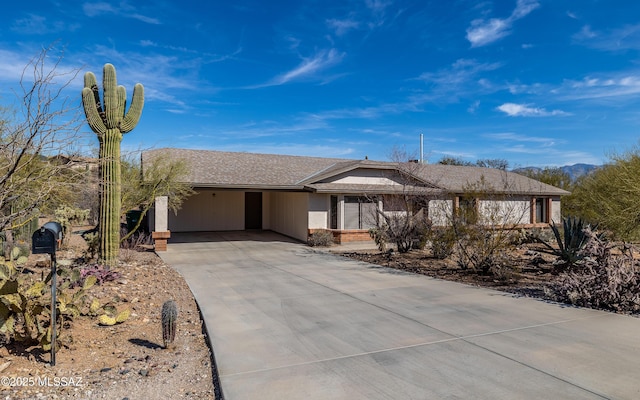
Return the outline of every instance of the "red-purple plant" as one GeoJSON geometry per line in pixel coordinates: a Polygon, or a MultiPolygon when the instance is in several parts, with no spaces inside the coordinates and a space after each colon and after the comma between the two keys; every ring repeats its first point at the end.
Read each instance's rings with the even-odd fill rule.
{"type": "Polygon", "coordinates": [[[105,282],[117,280],[121,277],[121,274],[113,270],[109,269],[103,265],[99,264],[82,267],[80,273],[80,282],[84,282],[85,279],[89,276],[95,276],[97,280],[96,284],[101,285],[105,282]]]}

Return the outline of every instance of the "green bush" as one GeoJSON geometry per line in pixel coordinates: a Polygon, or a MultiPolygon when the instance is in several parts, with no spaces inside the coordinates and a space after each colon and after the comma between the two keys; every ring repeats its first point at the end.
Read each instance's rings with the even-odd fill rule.
{"type": "Polygon", "coordinates": [[[453,252],[454,247],[455,243],[455,234],[452,228],[448,227],[444,227],[442,228],[436,228],[432,229],[430,233],[429,238],[431,242],[431,249],[433,257],[440,259],[445,259],[449,257],[453,252]]]}

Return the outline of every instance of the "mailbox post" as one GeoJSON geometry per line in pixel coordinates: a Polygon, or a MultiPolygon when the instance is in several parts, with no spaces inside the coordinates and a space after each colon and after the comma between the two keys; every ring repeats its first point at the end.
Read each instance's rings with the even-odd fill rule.
{"type": "Polygon", "coordinates": [[[62,226],[57,222],[48,222],[39,229],[34,232],[32,236],[32,254],[49,254],[51,258],[51,345],[51,365],[55,367],[56,335],[56,322],[57,318],[56,311],[56,278],[57,274],[56,261],[56,251],[62,240],[62,226]]]}

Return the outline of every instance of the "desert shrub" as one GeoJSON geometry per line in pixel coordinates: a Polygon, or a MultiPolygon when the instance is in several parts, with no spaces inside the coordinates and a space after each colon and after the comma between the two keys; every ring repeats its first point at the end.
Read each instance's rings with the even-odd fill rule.
{"type": "Polygon", "coordinates": [[[515,281],[519,280],[519,272],[521,272],[521,269],[508,262],[493,265],[491,269],[491,273],[494,280],[502,282],[515,281]]]}
{"type": "Polygon", "coordinates": [[[546,243],[555,242],[555,237],[553,231],[549,228],[542,228],[536,227],[534,228],[526,229],[522,229],[513,232],[512,240],[512,244],[518,246],[524,244],[528,244],[539,243],[543,242],[546,243]]]}
{"type": "Polygon", "coordinates": [[[508,253],[511,246],[512,234],[510,231],[479,223],[468,223],[462,220],[455,220],[452,229],[454,237],[453,253],[457,263],[461,269],[470,269],[480,274],[489,275],[494,273],[493,269],[499,268],[503,269],[509,266],[508,253]]]}
{"type": "Polygon", "coordinates": [[[86,223],[89,216],[90,210],[88,209],[84,210],[77,208],[65,205],[56,209],[54,213],[56,220],[61,224],[63,231],[63,241],[67,241],[66,240],[70,234],[71,228],[72,226],[86,223]]]}
{"type": "Polygon", "coordinates": [[[146,251],[153,246],[153,239],[151,234],[143,231],[139,231],[129,236],[124,236],[124,238],[120,243],[120,247],[122,250],[120,253],[120,257],[122,261],[127,262],[133,262],[136,258],[136,253],[146,251]]]}
{"type": "Polygon", "coordinates": [[[431,226],[431,222],[427,220],[413,216],[401,215],[395,215],[392,217],[386,216],[385,221],[375,228],[370,229],[369,233],[371,237],[376,243],[380,251],[385,251],[388,243],[395,244],[398,252],[405,253],[413,249],[423,249],[428,241],[431,226]]]}
{"type": "Polygon", "coordinates": [[[309,235],[308,240],[308,245],[314,247],[327,247],[333,245],[333,235],[331,231],[325,230],[318,230],[309,235]]]}
{"type": "Polygon", "coordinates": [[[595,308],[623,312],[640,312],[640,266],[633,256],[631,247],[627,245],[616,246],[602,238],[588,227],[583,230],[587,238],[586,244],[579,254],[580,258],[574,268],[560,274],[557,279],[545,288],[545,295],[552,300],[567,303],[583,307],[595,308]]]}
{"type": "Polygon", "coordinates": [[[153,239],[151,234],[143,232],[138,232],[121,241],[120,246],[122,249],[139,250],[146,250],[144,246],[153,245],[153,239]]]}
{"type": "Polygon", "coordinates": [[[377,248],[382,252],[382,251],[386,251],[387,243],[389,239],[386,235],[384,230],[377,228],[372,228],[370,229],[369,230],[369,234],[376,244],[377,248]]]}
{"type": "Polygon", "coordinates": [[[99,237],[97,231],[89,232],[82,235],[83,238],[87,244],[86,255],[86,259],[94,259],[97,255],[100,242],[99,241],[99,237]]]}
{"type": "Polygon", "coordinates": [[[440,259],[445,259],[452,255],[455,242],[456,238],[453,230],[449,227],[445,227],[443,228],[435,228],[431,230],[429,234],[429,238],[431,242],[431,249],[433,257],[440,259]]]}

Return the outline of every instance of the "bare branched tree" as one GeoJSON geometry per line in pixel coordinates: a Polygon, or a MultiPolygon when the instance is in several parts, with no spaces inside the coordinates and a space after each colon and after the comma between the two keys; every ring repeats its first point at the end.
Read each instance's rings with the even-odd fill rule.
{"type": "Polygon", "coordinates": [[[428,214],[428,206],[429,202],[439,190],[419,179],[421,164],[409,160],[413,159],[403,150],[395,148],[391,151],[390,159],[397,164],[397,169],[393,173],[392,179],[396,182],[395,190],[381,197],[382,207],[375,207],[377,227],[369,232],[382,250],[387,242],[394,243],[398,252],[407,252],[417,245],[424,245],[431,226],[428,214]]]}
{"type": "Polygon", "coordinates": [[[63,57],[49,58],[54,48],[50,47],[43,50],[24,67],[20,81],[20,91],[16,93],[16,103],[2,107],[0,117],[0,231],[9,231],[25,224],[32,219],[34,210],[59,201],[69,194],[69,188],[77,179],[73,166],[73,157],[59,157],[64,154],[68,156],[77,141],[81,124],[79,117],[79,108],[64,95],[64,90],[76,76],[79,71],[63,72],[58,71],[63,57]]]}

